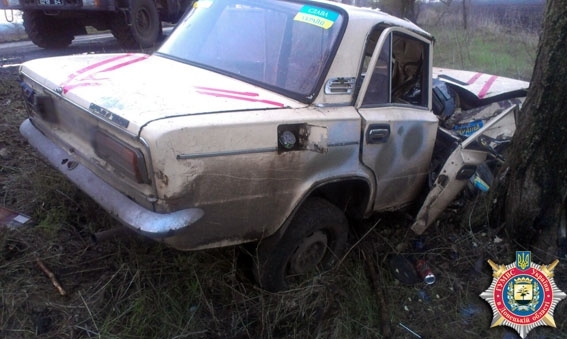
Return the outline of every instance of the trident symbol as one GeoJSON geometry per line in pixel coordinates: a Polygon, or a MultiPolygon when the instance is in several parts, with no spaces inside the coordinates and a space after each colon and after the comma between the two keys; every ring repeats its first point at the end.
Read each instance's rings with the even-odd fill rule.
{"type": "Polygon", "coordinates": [[[529,266],[530,266],[531,259],[530,256],[530,252],[519,252],[518,250],[517,255],[517,263],[518,267],[522,270],[524,270],[529,266]]]}

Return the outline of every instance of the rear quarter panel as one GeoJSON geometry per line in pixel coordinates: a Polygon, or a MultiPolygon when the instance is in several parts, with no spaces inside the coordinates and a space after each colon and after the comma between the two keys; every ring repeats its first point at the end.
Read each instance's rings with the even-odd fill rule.
{"type": "MultiPolygon", "coordinates": [[[[256,240],[275,232],[288,218],[296,206],[311,189],[322,182],[343,178],[367,175],[359,165],[360,119],[352,107],[321,109],[282,109],[194,115],[154,121],[142,131],[142,137],[148,141],[151,149],[155,180],[159,198],[158,209],[165,210],[192,207],[199,207],[205,211],[205,217],[199,222],[186,230],[188,236],[199,238],[203,244],[227,245],[244,241],[256,240]],[[322,146],[320,151],[308,150],[278,151],[278,125],[305,123],[313,126],[318,132],[311,135],[322,146]]],[[[174,246],[183,248],[182,237],[176,237],[174,246]]]]}

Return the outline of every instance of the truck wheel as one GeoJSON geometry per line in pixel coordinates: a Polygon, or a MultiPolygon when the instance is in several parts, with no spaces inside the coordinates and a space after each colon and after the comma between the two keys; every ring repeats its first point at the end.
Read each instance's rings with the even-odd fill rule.
{"type": "Polygon", "coordinates": [[[260,242],[257,248],[256,266],[254,270],[255,276],[260,286],[266,290],[274,292],[288,288],[288,283],[295,277],[301,276],[316,270],[326,270],[331,268],[344,253],[346,247],[348,232],[348,222],[343,212],[325,199],[319,198],[309,198],[298,210],[287,230],[279,240],[270,239],[260,242]]]}
{"type": "Polygon", "coordinates": [[[162,32],[162,27],[158,11],[153,0],[137,0],[131,2],[130,13],[130,25],[128,24],[127,17],[121,12],[116,14],[113,18],[111,24],[111,30],[113,34],[124,48],[146,48],[153,47],[158,40],[162,32]]]}
{"type": "Polygon", "coordinates": [[[51,49],[59,49],[64,48],[70,45],[74,38],[73,29],[63,21],[55,19],[47,15],[40,11],[23,11],[23,24],[26,32],[30,40],[36,45],[42,48],[51,49]]]}

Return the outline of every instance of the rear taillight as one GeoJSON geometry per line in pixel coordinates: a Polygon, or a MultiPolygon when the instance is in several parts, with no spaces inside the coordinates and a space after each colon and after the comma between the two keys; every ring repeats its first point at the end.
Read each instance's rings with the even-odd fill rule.
{"type": "Polygon", "coordinates": [[[94,140],[94,149],[96,154],[112,166],[116,170],[133,179],[138,183],[149,183],[148,177],[143,154],[140,150],[129,145],[124,142],[101,131],[97,131],[94,140]]]}

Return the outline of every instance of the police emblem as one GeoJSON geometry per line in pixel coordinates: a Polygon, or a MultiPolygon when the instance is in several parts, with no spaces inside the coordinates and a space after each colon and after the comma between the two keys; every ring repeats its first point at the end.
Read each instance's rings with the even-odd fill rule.
{"type": "Polygon", "coordinates": [[[553,279],[553,271],[559,260],[555,261],[549,265],[539,265],[531,262],[531,251],[517,251],[516,256],[516,262],[505,266],[496,264],[491,260],[487,260],[493,270],[493,280],[491,286],[479,296],[484,299],[492,306],[493,314],[492,327],[503,325],[508,326],[516,330],[521,338],[525,338],[531,329],[540,326],[549,326],[556,327],[553,313],[558,302],[567,297],[565,293],[558,289],[553,279]]]}

